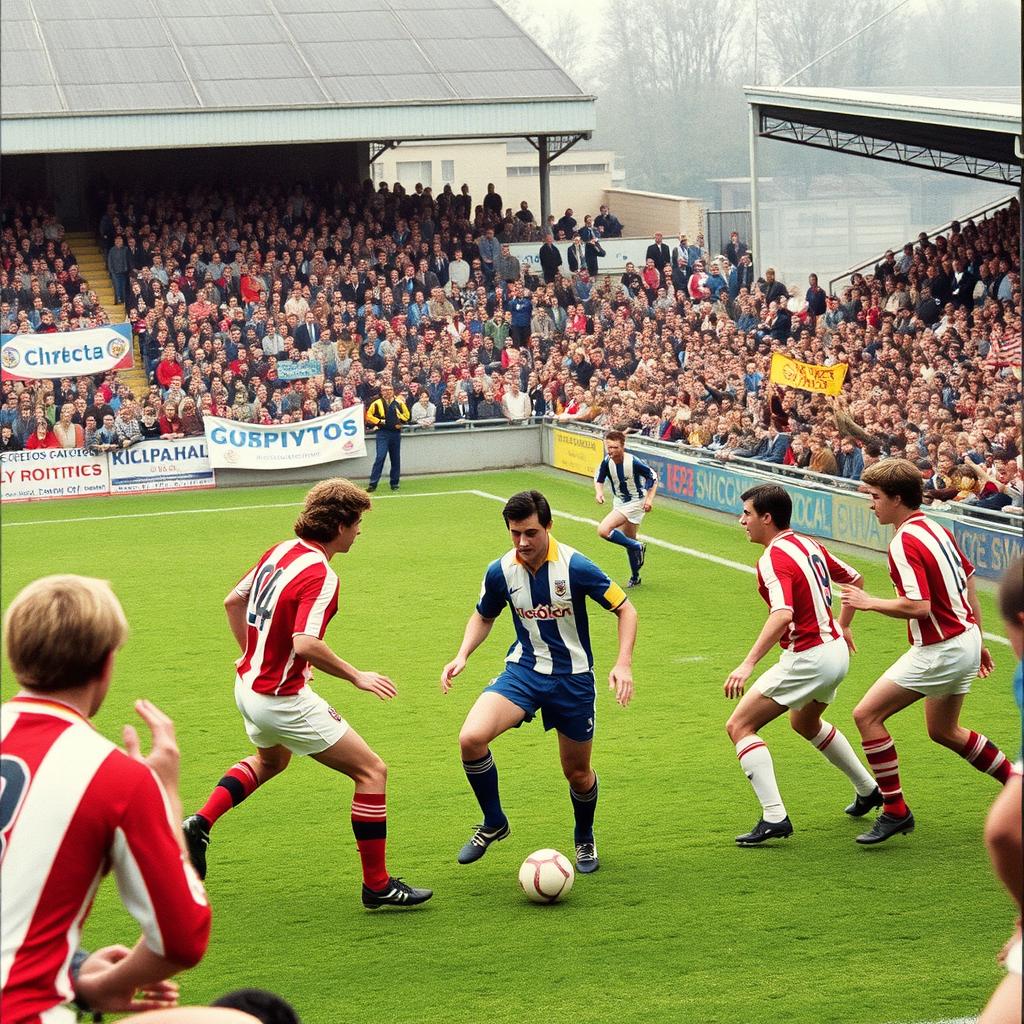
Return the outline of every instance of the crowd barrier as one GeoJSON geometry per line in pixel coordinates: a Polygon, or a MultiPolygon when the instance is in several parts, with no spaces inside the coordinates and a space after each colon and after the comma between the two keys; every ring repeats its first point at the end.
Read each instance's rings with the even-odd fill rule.
{"type": "Polygon", "coordinates": [[[0,456],[0,497],[5,505],[10,502],[208,488],[216,486],[205,437],[196,437],[169,441],[159,440],[143,441],[129,448],[93,454],[84,450],[43,449],[4,453],[0,456]]]}
{"type": "MultiPolygon", "coordinates": [[[[864,495],[815,480],[802,483],[791,477],[782,481],[779,475],[750,463],[740,468],[711,461],[631,437],[627,448],[648,462],[659,477],[659,495],[715,511],[739,515],[742,510],[741,494],[750,487],[765,482],[783,482],[793,499],[793,527],[800,532],[885,553],[892,531],[879,525],[864,495]]],[[[931,509],[927,512],[951,531],[981,577],[999,579],[1014,559],[1024,554],[1021,524],[992,525],[931,509]]],[[[545,462],[557,468],[591,478],[604,452],[601,434],[550,424],[545,427],[545,462]]]]}

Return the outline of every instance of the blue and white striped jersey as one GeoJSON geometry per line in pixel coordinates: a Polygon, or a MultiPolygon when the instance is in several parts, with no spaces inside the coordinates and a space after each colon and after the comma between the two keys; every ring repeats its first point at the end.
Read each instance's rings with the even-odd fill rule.
{"type": "Polygon", "coordinates": [[[591,671],[593,667],[586,603],[588,596],[606,610],[616,610],[626,599],[626,595],[599,567],[574,549],[551,538],[547,558],[535,576],[522,564],[513,550],[489,565],[484,578],[477,610],[486,619],[495,619],[507,603],[511,610],[517,638],[508,651],[506,661],[545,675],[568,675],[591,671]]]}
{"type": "Polygon", "coordinates": [[[621,464],[617,464],[606,455],[595,470],[595,483],[602,484],[606,479],[610,480],[615,497],[618,501],[629,502],[643,499],[646,493],[654,484],[656,480],[655,473],[648,464],[626,452],[621,464]]]}

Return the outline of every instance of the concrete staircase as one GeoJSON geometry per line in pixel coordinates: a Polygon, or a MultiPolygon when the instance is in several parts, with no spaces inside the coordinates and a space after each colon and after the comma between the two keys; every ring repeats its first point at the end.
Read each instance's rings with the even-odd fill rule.
{"type": "MultiPolygon", "coordinates": [[[[65,237],[77,259],[82,277],[88,281],[90,289],[96,292],[97,296],[111,323],[116,324],[125,322],[124,308],[116,303],[113,283],[107,270],[106,263],[96,237],[89,232],[68,232],[65,237]]],[[[148,390],[141,354],[137,340],[133,340],[134,358],[135,365],[132,369],[119,371],[119,379],[125,382],[136,396],[141,398],[148,390]]]]}

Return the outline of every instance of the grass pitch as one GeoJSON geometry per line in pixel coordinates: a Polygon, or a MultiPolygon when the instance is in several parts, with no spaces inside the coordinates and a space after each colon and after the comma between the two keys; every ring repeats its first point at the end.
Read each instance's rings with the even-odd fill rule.
{"type": "MultiPolygon", "coordinates": [[[[291,998],[307,1024],[453,1022],[667,1021],[879,1024],[975,1014],[1001,976],[993,957],[1011,929],[1012,907],[990,873],[981,832],[996,784],[926,738],[920,704],[892,723],[918,831],[868,851],[852,843],[862,826],[841,812],[851,793],[847,780],[781,720],[764,730],[797,834],[768,848],[736,849],[732,838],[755,822],[760,811],[723,729],[730,708],[720,684],[744,655],[767,614],[748,573],[652,543],[635,602],[640,619],[634,703],[620,710],[605,686],[616,648],[614,616],[591,613],[599,696],[595,763],[602,785],[597,824],[601,872],[578,880],[565,904],[539,908],[526,902],[515,882],[519,862],[534,849],[552,846],[571,854],[571,811],[554,740],[536,723],[499,738],[493,746],[513,835],[473,866],[458,866],[454,856],[480,816],[461,768],[456,737],[467,709],[499,667],[513,631],[505,614],[446,698],[438,690],[439,669],[456,651],[486,565],[508,547],[498,501],[470,490],[501,496],[529,487],[544,489],[556,511],[554,533],[625,582],[625,552],[596,538],[593,526],[557,514],[600,519],[588,483],[544,472],[485,474],[404,482],[400,496],[378,495],[354,550],[333,561],[342,581],[340,608],[326,638],[349,662],[392,675],[400,695],[388,705],[323,675],[314,684],[389,763],[389,868],[412,883],[435,888],[435,899],[419,912],[370,914],[358,904],[360,874],[349,822],[350,782],[302,758],[217,825],[209,853],[214,932],[205,961],[181,979],[184,1001],[200,1003],[239,985],[265,986],[291,998]]],[[[4,510],[2,601],[43,573],[76,572],[111,579],[133,629],[97,727],[116,740],[136,698],[148,696],[174,717],[182,753],[182,797],[187,812],[198,806],[229,764],[251,752],[232,699],[234,644],[221,608],[225,594],[265,548],[288,536],[304,486],[19,505],[4,510]]],[[[758,554],[738,527],[662,502],[644,523],[644,532],[668,543],[752,566],[758,554]]],[[[860,650],[829,718],[857,744],[850,710],[875,677],[906,647],[900,622],[862,614],[853,626],[860,650]]],[[[963,721],[1016,757],[1020,732],[1010,690],[1012,652],[993,643],[998,670],[969,697],[963,721]]],[[[101,889],[83,939],[88,949],[137,935],[108,879],[101,889]]],[[[880,559],[851,555],[873,592],[887,592],[889,581],[880,559]]],[[[1003,632],[986,593],[986,630],[1003,632]]],[[[5,663],[2,697],[15,690],[5,663]]]]}

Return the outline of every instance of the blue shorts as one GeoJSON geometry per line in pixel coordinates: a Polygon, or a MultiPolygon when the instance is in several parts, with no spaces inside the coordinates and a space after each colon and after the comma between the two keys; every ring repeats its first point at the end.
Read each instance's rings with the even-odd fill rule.
{"type": "Polygon", "coordinates": [[[533,721],[537,710],[541,710],[544,730],[554,729],[578,743],[593,740],[596,716],[594,676],[592,672],[566,675],[544,675],[514,664],[506,664],[505,670],[483,692],[497,692],[526,712],[525,722],[533,721]]]}

